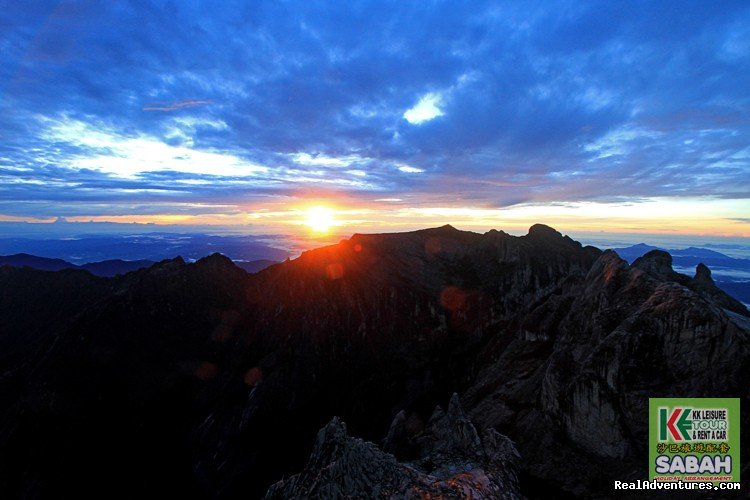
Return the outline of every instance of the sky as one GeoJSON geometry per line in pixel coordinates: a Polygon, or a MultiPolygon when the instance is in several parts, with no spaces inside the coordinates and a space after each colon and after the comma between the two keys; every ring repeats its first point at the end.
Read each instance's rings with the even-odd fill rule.
{"type": "Polygon", "coordinates": [[[0,8],[0,222],[105,222],[228,228],[255,234],[305,233],[316,229],[309,216],[327,209],[326,224],[343,233],[412,229],[449,223],[464,229],[518,231],[540,221],[564,231],[750,237],[750,3],[725,1],[531,2],[429,1],[327,2],[305,1],[57,1],[7,2],[0,8]]]}

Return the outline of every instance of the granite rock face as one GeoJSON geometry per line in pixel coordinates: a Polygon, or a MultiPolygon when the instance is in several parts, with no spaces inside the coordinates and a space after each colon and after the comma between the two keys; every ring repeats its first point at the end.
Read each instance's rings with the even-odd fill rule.
{"type": "Polygon", "coordinates": [[[464,395],[464,403],[472,409],[470,416],[481,426],[499,428],[516,439],[529,472],[537,477],[579,478],[563,486],[567,491],[584,496],[594,489],[597,473],[645,478],[645,465],[648,398],[678,394],[688,397],[734,397],[748,393],[743,381],[750,368],[750,340],[746,311],[733,307],[733,300],[707,283],[706,270],[700,269],[695,280],[672,271],[669,254],[654,250],[630,266],[613,252],[605,251],[591,267],[585,278],[565,285],[527,314],[513,340],[481,371],[472,387],[464,395]],[[587,468],[589,484],[581,484],[580,468],[587,468]]]}

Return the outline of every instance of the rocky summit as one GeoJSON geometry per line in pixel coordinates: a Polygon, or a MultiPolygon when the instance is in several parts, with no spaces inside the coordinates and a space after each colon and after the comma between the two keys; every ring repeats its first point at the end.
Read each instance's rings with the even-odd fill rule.
{"type": "Polygon", "coordinates": [[[481,438],[461,408],[458,397],[455,393],[450,401],[447,413],[436,407],[426,429],[412,437],[404,432],[404,412],[397,414],[386,440],[386,446],[395,446],[398,439],[414,439],[420,448],[418,457],[409,463],[398,463],[393,455],[381,451],[373,444],[349,437],[344,423],[336,417],[319,431],[311,456],[303,472],[273,485],[266,494],[266,499],[321,498],[407,498],[411,499],[436,498],[496,498],[519,499],[517,471],[519,455],[512,442],[492,429],[486,429],[481,438]]]}
{"type": "MultiPolygon", "coordinates": [[[[613,480],[646,479],[648,397],[740,397],[744,406],[750,395],[746,380],[750,367],[750,315],[743,305],[717,288],[706,265],[699,265],[693,278],[674,272],[668,252],[651,251],[630,265],[613,252],[585,246],[542,224],[519,237],[495,230],[482,234],[457,230],[450,226],[398,234],[360,234],[250,275],[218,253],[191,264],[177,258],[107,279],[76,268],[52,272],[0,266],[0,490],[9,498],[55,498],[93,493],[114,498],[157,494],[195,498],[529,498],[610,496],[613,480]]],[[[742,407],[742,427],[747,427],[750,409],[742,407]]]]}

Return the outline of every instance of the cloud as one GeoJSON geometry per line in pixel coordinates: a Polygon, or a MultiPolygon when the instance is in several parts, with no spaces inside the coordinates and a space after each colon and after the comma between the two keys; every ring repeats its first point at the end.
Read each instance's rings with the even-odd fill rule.
{"type": "Polygon", "coordinates": [[[69,155],[62,165],[74,170],[91,170],[111,174],[118,177],[133,178],[145,172],[170,171],[217,176],[250,176],[268,172],[266,167],[249,162],[231,154],[223,152],[199,150],[181,146],[172,146],[156,138],[140,134],[128,137],[103,127],[94,127],[84,122],[65,118],[57,121],[44,119],[41,122],[49,124],[42,136],[50,142],[71,146],[83,150],[81,153],[69,155]]]}
{"type": "Polygon", "coordinates": [[[342,157],[330,157],[322,155],[301,152],[291,155],[292,160],[296,163],[304,165],[315,166],[340,167],[345,167],[357,162],[364,160],[355,155],[353,155],[342,157]]]}
{"type": "Polygon", "coordinates": [[[399,171],[406,173],[422,173],[425,171],[422,169],[418,168],[407,165],[398,165],[397,167],[399,171]]]}
{"type": "Polygon", "coordinates": [[[158,105],[149,105],[142,108],[145,111],[156,111],[169,112],[193,107],[209,105],[213,103],[213,101],[207,100],[182,100],[170,104],[158,105]]]}
{"type": "Polygon", "coordinates": [[[404,112],[403,116],[409,123],[417,125],[422,123],[444,115],[444,112],[438,107],[442,105],[442,95],[435,93],[428,93],[421,97],[415,105],[404,112]]]}
{"type": "Polygon", "coordinates": [[[213,205],[218,211],[248,203],[285,202],[312,192],[355,200],[397,199],[415,206],[439,204],[495,208],[520,203],[558,203],[700,196],[739,201],[749,192],[750,62],[746,52],[750,11],[746,2],[630,2],[615,9],[603,2],[512,3],[480,2],[436,2],[429,7],[401,2],[326,3],[226,2],[219,7],[188,0],[174,5],[143,1],[115,5],[103,3],[15,2],[0,12],[0,80],[3,84],[0,117],[0,215],[42,215],[57,207],[66,213],[149,211],[149,205],[189,212],[213,205]]]}

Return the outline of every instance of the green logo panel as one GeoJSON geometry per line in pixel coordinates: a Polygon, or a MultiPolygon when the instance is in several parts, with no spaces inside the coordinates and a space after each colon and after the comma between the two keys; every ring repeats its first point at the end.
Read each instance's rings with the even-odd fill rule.
{"type": "Polygon", "coordinates": [[[664,481],[689,481],[740,482],[740,400],[736,398],[650,398],[649,403],[649,478],[664,481]]]}

